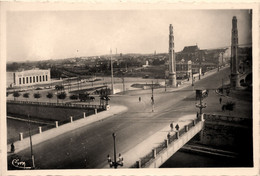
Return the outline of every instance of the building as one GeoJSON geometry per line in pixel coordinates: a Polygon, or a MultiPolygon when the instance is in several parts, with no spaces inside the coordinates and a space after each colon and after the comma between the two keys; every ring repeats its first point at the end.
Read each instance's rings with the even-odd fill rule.
{"type": "Polygon", "coordinates": [[[13,75],[13,86],[29,86],[39,84],[49,83],[51,78],[50,75],[50,69],[46,70],[36,69],[32,69],[34,70],[27,70],[18,72],[14,72],[13,75]]]}
{"type": "Polygon", "coordinates": [[[182,60],[176,63],[176,69],[177,79],[189,78],[191,76],[192,70],[192,63],[189,59],[189,61],[182,60]]]}

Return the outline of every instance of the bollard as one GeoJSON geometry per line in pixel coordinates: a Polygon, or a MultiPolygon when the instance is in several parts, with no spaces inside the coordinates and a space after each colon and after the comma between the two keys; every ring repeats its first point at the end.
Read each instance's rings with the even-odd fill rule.
{"type": "Polygon", "coordinates": [[[42,132],[42,128],[43,127],[39,126],[39,131],[40,135],[42,132]]]}
{"type": "Polygon", "coordinates": [[[97,114],[97,109],[94,109],[95,114],[97,114]]]}
{"type": "Polygon", "coordinates": [[[166,148],[168,148],[169,140],[167,139],[165,139],[165,144],[166,148]]]}
{"type": "Polygon", "coordinates": [[[176,134],[176,138],[179,139],[179,131],[177,131],[176,134]]]}
{"type": "Polygon", "coordinates": [[[70,117],[70,121],[72,124],[73,120],[73,117],[71,115],[70,117]]]}
{"type": "Polygon", "coordinates": [[[193,120],[193,126],[197,125],[196,124],[195,120],[193,120]]]}
{"type": "Polygon", "coordinates": [[[188,125],[185,125],[185,132],[188,132],[188,125]]]}
{"type": "Polygon", "coordinates": [[[83,118],[86,118],[86,114],[87,113],[83,112],[83,118]]]}
{"type": "Polygon", "coordinates": [[[136,161],[137,168],[141,168],[141,159],[137,160],[139,161],[136,161]]]}
{"type": "Polygon", "coordinates": [[[58,121],[55,121],[56,128],[58,128],[58,121]]]}
{"type": "Polygon", "coordinates": [[[23,133],[20,133],[19,136],[19,140],[22,141],[23,139],[23,133]]]}
{"type": "Polygon", "coordinates": [[[156,148],[155,148],[151,151],[153,151],[153,158],[156,158],[156,148]]]}

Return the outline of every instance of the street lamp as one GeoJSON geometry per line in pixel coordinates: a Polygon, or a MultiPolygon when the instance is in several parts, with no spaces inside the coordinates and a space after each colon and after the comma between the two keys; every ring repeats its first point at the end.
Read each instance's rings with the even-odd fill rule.
{"type": "Polygon", "coordinates": [[[151,99],[152,103],[151,101],[152,107],[152,112],[154,112],[154,103],[155,105],[154,101],[153,88],[153,80],[152,83],[152,95],[151,99]]]}
{"type": "Polygon", "coordinates": [[[119,166],[123,166],[123,158],[119,152],[119,154],[118,161],[116,158],[116,141],[115,137],[116,139],[116,134],[114,133],[111,135],[113,136],[114,146],[114,160],[113,162],[109,155],[107,155],[107,159],[109,164],[111,168],[114,167],[115,169],[119,166]]]}
{"type": "Polygon", "coordinates": [[[202,104],[202,97],[201,96],[203,95],[200,95],[200,104],[196,103],[196,107],[200,109],[200,116],[202,113],[202,109],[207,107],[206,103],[202,104]]]}

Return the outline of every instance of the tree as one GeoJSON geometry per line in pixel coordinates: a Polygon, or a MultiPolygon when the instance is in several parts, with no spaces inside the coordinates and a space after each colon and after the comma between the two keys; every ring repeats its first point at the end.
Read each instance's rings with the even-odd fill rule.
{"type": "Polygon", "coordinates": [[[66,97],[67,96],[65,92],[60,92],[62,93],[57,94],[58,99],[64,100],[66,97]]]}
{"type": "Polygon", "coordinates": [[[70,98],[72,100],[77,100],[78,99],[78,95],[71,95],[70,98]]]}
{"type": "Polygon", "coordinates": [[[50,99],[53,97],[53,93],[49,92],[48,93],[46,96],[49,100],[50,103],[50,99]]]}
{"type": "Polygon", "coordinates": [[[29,93],[25,93],[24,92],[23,97],[28,99],[29,97],[29,93]]]}
{"type": "Polygon", "coordinates": [[[37,100],[37,102],[40,97],[41,99],[41,94],[39,93],[34,93],[34,98],[38,99],[37,100]]]}
{"type": "Polygon", "coordinates": [[[19,92],[15,92],[13,93],[14,99],[15,101],[17,97],[18,98],[21,94],[19,92]]]}
{"type": "Polygon", "coordinates": [[[237,103],[230,101],[225,104],[225,109],[229,111],[229,115],[230,115],[230,111],[233,111],[235,107],[235,104],[237,103]]]}

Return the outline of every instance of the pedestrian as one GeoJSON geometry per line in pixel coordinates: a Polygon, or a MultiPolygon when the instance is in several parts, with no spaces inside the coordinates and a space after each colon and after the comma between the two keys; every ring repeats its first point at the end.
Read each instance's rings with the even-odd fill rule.
{"type": "Polygon", "coordinates": [[[220,96],[219,101],[221,105],[222,102],[222,98],[220,96]]]}
{"type": "Polygon", "coordinates": [[[173,123],[170,124],[171,131],[173,131],[173,123]]]}
{"type": "Polygon", "coordinates": [[[11,152],[13,153],[15,151],[15,147],[13,143],[11,145],[11,152]]]}
{"type": "Polygon", "coordinates": [[[178,123],[175,127],[176,130],[179,131],[179,126],[178,123]]]}
{"type": "Polygon", "coordinates": [[[141,97],[139,97],[139,102],[141,102],[141,97]]]}
{"type": "Polygon", "coordinates": [[[199,115],[199,114],[198,111],[196,116],[198,119],[199,115]]]}

